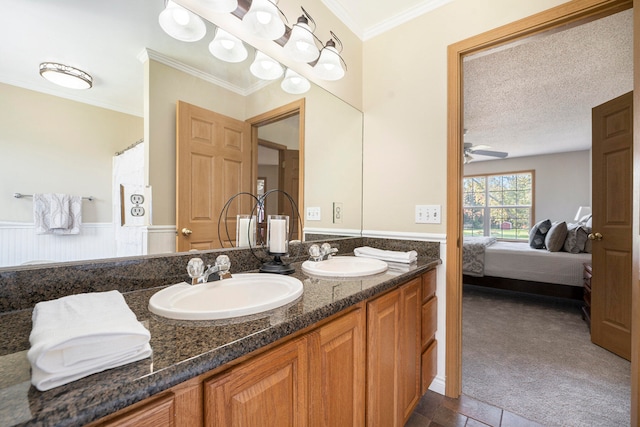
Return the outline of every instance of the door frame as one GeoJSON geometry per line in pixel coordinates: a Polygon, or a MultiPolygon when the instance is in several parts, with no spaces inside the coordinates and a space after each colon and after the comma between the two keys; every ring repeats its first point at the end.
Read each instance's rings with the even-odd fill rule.
{"type": "MultiPolygon", "coordinates": [[[[251,134],[254,171],[253,176],[257,178],[257,167],[258,161],[257,157],[258,139],[258,128],[265,125],[299,114],[299,133],[298,137],[300,158],[299,163],[299,179],[298,210],[302,209],[304,205],[304,152],[305,130],[305,97],[248,119],[244,120],[251,125],[251,134]]],[[[300,230],[304,230],[304,215],[300,214],[299,220],[300,224],[300,230]]]]}
{"type": "MultiPolygon", "coordinates": [[[[448,69],[447,168],[447,205],[446,292],[445,375],[446,379],[445,394],[450,397],[459,397],[462,391],[462,205],[463,155],[462,151],[463,131],[463,58],[468,55],[547,31],[577,25],[634,7],[634,34],[640,35],[640,0],[574,0],[553,8],[448,46],[448,69]]],[[[636,131],[634,135],[634,198],[633,203],[634,227],[632,293],[633,329],[640,332],[640,297],[638,265],[640,200],[638,179],[640,175],[640,133],[636,131]]],[[[634,332],[632,338],[631,379],[631,415],[632,425],[638,425],[638,382],[640,355],[640,333],[634,332]]],[[[640,36],[634,39],[634,105],[640,105],[640,49],[640,36]]],[[[634,109],[634,129],[640,129],[640,107],[634,109]]]]}

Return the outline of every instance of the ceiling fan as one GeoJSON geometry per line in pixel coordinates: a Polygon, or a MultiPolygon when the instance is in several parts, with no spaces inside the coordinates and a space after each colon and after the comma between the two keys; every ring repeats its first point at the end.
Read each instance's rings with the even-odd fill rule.
{"type": "Polygon", "coordinates": [[[464,164],[466,164],[473,160],[472,154],[502,158],[506,158],[509,154],[507,152],[487,150],[492,147],[485,145],[479,145],[475,146],[471,143],[464,142],[464,164]]]}

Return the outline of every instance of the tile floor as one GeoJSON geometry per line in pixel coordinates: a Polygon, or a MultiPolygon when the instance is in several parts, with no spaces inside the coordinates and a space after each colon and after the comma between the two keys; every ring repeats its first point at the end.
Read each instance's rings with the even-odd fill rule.
{"type": "Polygon", "coordinates": [[[464,395],[457,399],[452,399],[428,390],[424,395],[404,427],[481,427],[485,426],[500,427],[542,427],[538,423],[528,420],[510,412],[464,395]]]}

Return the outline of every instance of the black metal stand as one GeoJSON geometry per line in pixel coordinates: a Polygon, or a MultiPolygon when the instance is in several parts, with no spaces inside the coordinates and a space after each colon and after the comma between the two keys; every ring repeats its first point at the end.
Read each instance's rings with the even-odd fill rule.
{"type": "Polygon", "coordinates": [[[282,263],[280,256],[284,254],[274,254],[274,260],[263,263],[259,271],[263,273],[287,274],[291,274],[296,270],[289,264],[282,263]]]}

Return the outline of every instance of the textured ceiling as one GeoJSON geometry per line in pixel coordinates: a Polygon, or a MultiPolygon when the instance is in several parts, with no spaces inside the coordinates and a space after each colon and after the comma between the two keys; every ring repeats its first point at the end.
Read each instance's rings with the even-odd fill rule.
{"type": "MultiPolygon", "coordinates": [[[[465,142],[490,146],[492,150],[509,152],[509,157],[515,157],[590,149],[591,143],[591,108],[633,90],[633,34],[632,11],[628,10],[617,14],[573,28],[536,37],[466,59],[464,63],[464,126],[467,130],[465,142]]],[[[473,155],[475,160],[488,160],[492,158],[473,155]]]]}

